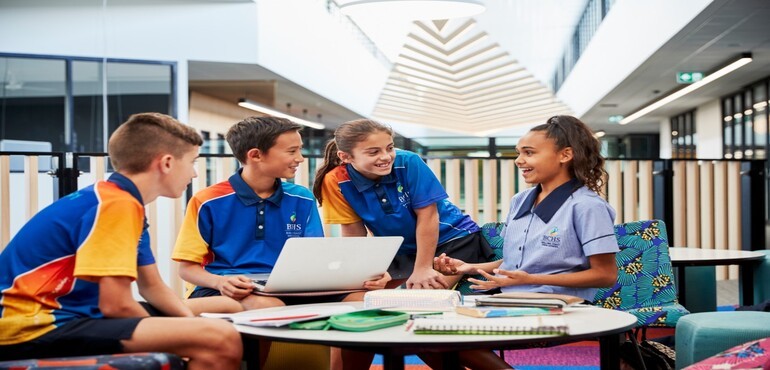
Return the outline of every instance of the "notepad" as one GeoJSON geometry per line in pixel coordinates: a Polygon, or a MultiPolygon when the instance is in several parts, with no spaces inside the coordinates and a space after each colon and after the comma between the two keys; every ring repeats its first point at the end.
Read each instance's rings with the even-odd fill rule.
{"type": "Polygon", "coordinates": [[[454,309],[458,314],[466,316],[482,318],[505,317],[534,316],[532,315],[544,315],[563,314],[564,312],[562,308],[554,307],[555,308],[543,307],[510,307],[488,306],[479,306],[475,307],[465,306],[459,306],[454,309]]]}
{"type": "Polygon", "coordinates": [[[462,303],[462,297],[458,291],[453,290],[431,289],[385,289],[366,292],[364,296],[364,308],[385,308],[409,311],[453,311],[455,307],[462,303]]]}
{"type": "Polygon", "coordinates": [[[414,334],[445,334],[468,335],[569,335],[569,329],[564,319],[560,316],[525,316],[521,317],[491,318],[474,318],[466,317],[435,319],[431,318],[422,318],[414,320],[411,327],[414,334]]]}
{"type": "Polygon", "coordinates": [[[329,306],[288,307],[276,310],[257,309],[232,314],[210,313],[201,313],[200,316],[210,318],[219,318],[227,320],[239,325],[243,325],[263,327],[278,327],[288,325],[293,323],[327,318],[334,315],[352,312],[357,310],[354,306],[344,305],[332,305],[329,306]]]}
{"type": "Polygon", "coordinates": [[[480,306],[495,306],[518,307],[535,307],[562,308],[566,306],[582,303],[584,300],[579,297],[562,294],[539,293],[531,292],[506,292],[480,298],[477,297],[476,304],[480,306]]]}

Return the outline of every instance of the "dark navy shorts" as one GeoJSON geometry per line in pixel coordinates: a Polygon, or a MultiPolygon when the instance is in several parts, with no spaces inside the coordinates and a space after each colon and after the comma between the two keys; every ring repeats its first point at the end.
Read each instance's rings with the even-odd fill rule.
{"type": "MultiPolygon", "coordinates": [[[[84,356],[120,353],[124,352],[121,340],[130,339],[137,326],[144,317],[136,317],[132,318],[81,318],[75,319],[35,339],[22,343],[10,345],[0,345],[0,361],[39,358],[84,356]]],[[[164,314],[145,302],[140,302],[151,316],[165,316],[164,314]]]]}
{"type": "MultiPolygon", "coordinates": [[[[476,263],[489,262],[494,256],[494,251],[491,247],[486,239],[481,235],[481,231],[479,231],[464,237],[450,241],[438,246],[436,250],[435,256],[439,256],[442,253],[446,253],[447,256],[458,259],[468,263],[476,263]]],[[[390,266],[388,270],[393,280],[400,280],[407,279],[413,272],[416,254],[397,254],[390,266]]]]}
{"type": "MultiPolygon", "coordinates": [[[[315,296],[283,296],[273,297],[280,299],[286,306],[305,304],[339,302],[343,301],[349,293],[342,293],[344,294],[339,294],[315,296]]],[[[221,296],[221,294],[218,290],[210,288],[198,287],[191,294],[187,299],[216,296],[221,296]]]]}

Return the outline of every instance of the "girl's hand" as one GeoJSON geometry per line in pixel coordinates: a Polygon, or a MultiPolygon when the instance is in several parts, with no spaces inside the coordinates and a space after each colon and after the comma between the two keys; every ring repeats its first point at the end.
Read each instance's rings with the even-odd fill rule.
{"type": "Polygon", "coordinates": [[[459,274],[462,275],[470,273],[475,273],[475,269],[470,265],[461,260],[448,257],[444,252],[442,254],[434,258],[433,266],[434,270],[438,271],[445,275],[455,275],[459,274]]]}
{"type": "Polygon", "coordinates": [[[392,280],[391,275],[386,271],[383,275],[376,279],[367,281],[364,282],[364,288],[368,290],[375,290],[384,289],[387,283],[392,280]]]}
{"type": "Polygon", "coordinates": [[[475,284],[471,286],[472,289],[481,290],[487,290],[507,286],[521,285],[530,284],[528,282],[530,275],[523,271],[519,270],[511,271],[499,269],[494,269],[493,271],[494,275],[485,272],[479,269],[478,273],[485,277],[487,281],[470,278],[467,280],[475,284]]]}
{"type": "Polygon", "coordinates": [[[406,282],[406,287],[409,289],[447,289],[449,288],[448,284],[444,281],[443,275],[433,269],[427,268],[423,268],[419,269],[415,269],[406,282]]]}

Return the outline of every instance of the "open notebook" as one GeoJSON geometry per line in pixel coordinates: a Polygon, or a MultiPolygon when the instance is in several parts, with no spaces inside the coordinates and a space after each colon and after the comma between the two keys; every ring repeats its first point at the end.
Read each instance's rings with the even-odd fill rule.
{"type": "Polygon", "coordinates": [[[551,315],[552,316],[532,316],[489,318],[473,318],[460,316],[456,318],[418,318],[414,320],[411,329],[416,334],[448,334],[471,335],[569,335],[569,329],[563,317],[551,315]]]}
{"type": "Polygon", "coordinates": [[[246,276],[251,278],[255,285],[255,293],[266,295],[323,295],[362,290],[363,282],[384,275],[404,239],[399,236],[388,236],[386,237],[343,237],[327,238],[321,237],[291,238],[287,240],[270,274],[251,274],[246,276]]]}

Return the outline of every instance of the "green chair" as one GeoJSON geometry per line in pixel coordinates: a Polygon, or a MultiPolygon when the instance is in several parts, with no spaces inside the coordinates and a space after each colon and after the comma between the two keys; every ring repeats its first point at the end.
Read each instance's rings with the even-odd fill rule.
{"type": "Polygon", "coordinates": [[[660,220],[647,220],[615,225],[615,232],[620,250],[616,255],[618,270],[618,279],[613,287],[600,289],[595,296],[595,304],[605,308],[625,311],[637,317],[637,328],[656,327],[675,327],[678,320],[683,316],[689,314],[688,310],[677,302],[677,294],[671,262],[668,251],[668,241],[664,222],[660,220]]]}
{"type": "MultiPolygon", "coordinates": [[[[483,236],[492,248],[494,252],[494,256],[491,261],[496,261],[502,259],[503,255],[503,241],[502,232],[506,224],[502,222],[492,222],[482,225],[481,230],[483,236]]],[[[482,280],[486,280],[482,275],[472,275],[474,276],[465,275],[458,283],[454,289],[457,290],[463,295],[475,294],[474,290],[469,287],[473,284],[466,280],[470,277],[482,280]]]]}

